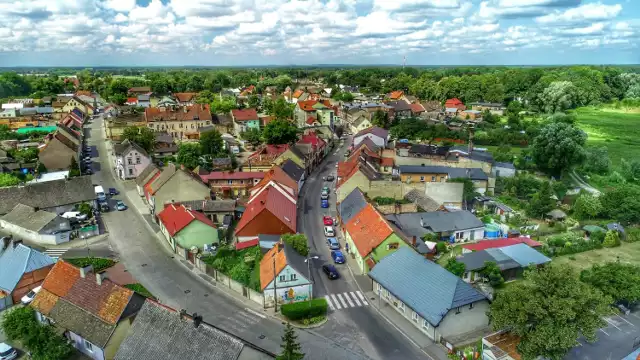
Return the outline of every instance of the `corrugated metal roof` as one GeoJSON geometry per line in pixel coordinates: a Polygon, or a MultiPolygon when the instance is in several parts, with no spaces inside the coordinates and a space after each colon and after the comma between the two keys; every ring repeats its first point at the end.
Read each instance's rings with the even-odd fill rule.
{"type": "Polygon", "coordinates": [[[368,274],[372,278],[432,325],[437,326],[451,309],[487,299],[486,297],[459,278],[438,265],[424,258],[409,248],[403,247],[381,260],[368,274]]]}
{"type": "Polygon", "coordinates": [[[536,250],[532,248],[525,244],[518,244],[510,246],[497,249],[514,260],[524,267],[528,266],[531,264],[537,265],[546,263],[551,261],[551,259],[545,256],[536,250]]]}
{"type": "Polygon", "coordinates": [[[24,273],[30,272],[54,264],[54,260],[49,256],[24,245],[20,244],[14,247],[13,244],[10,244],[4,251],[0,252],[0,289],[10,293],[12,292],[24,273]]]}

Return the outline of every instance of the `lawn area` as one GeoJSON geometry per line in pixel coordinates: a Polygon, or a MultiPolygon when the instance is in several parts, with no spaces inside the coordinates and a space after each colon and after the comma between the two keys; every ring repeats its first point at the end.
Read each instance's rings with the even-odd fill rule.
{"type": "Polygon", "coordinates": [[[449,252],[445,253],[443,256],[436,260],[437,261],[435,262],[444,267],[450,257],[456,257],[462,254],[462,245],[458,245],[449,249],[449,252]]]}
{"type": "Polygon", "coordinates": [[[85,267],[89,265],[93,265],[93,271],[97,273],[108,268],[113,266],[116,262],[113,260],[105,258],[90,257],[85,257],[81,258],[74,258],[66,259],[64,260],[78,267],[85,267]]]}
{"type": "Polygon", "coordinates": [[[128,284],[123,286],[147,298],[155,299],[155,298],[143,285],[138,283],[133,283],[135,284],[128,284]]]}
{"type": "Polygon", "coordinates": [[[589,268],[595,264],[602,264],[608,262],[613,262],[619,259],[623,263],[627,263],[636,265],[640,265],[640,242],[628,243],[623,242],[620,247],[598,249],[570,255],[565,255],[554,258],[553,262],[557,264],[567,264],[579,271],[589,268]],[[575,260],[571,260],[571,258],[575,258],[575,260]]]}

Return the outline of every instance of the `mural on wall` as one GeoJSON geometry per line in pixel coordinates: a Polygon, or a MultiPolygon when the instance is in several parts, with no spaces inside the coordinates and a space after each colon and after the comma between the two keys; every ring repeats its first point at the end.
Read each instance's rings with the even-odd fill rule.
{"type": "Polygon", "coordinates": [[[282,296],[282,302],[287,302],[289,303],[301,301],[306,301],[308,298],[308,293],[304,292],[300,292],[296,293],[293,288],[289,288],[289,290],[283,293],[282,296]]]}

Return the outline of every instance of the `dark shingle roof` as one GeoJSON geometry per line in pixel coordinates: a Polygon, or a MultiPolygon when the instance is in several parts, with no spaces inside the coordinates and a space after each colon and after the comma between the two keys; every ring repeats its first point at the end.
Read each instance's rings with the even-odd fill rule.
{"type": "Polygon", "coordinates": [[[128,152],[134,149],[139,152],[142,156],[148,157],[146,150],[145,150],[136,143],[132,142],[127,139],[125,139],[122,143],[113,145],[114,153],[117,155],[124,155],[128,152]]]}
{"type": "Polygon", "coordinates": [[[497,162],[493,165],[496,167],[507,168],[511,169],[515,169],[515,165],[513,163],[507,162],[497,162]]]}
{"type": "Polygon", "coordinates": [[[137,176],[135,180],[136,184],[142,186],[146,184],[159,169],[158,168],[155,164],[151,163],[137,176]]]}
{"type": "Polygon", "coordinates": [[[235,210],[236,205],[236,201],[234,200],[218,199],[220,200],[202,200],[180,201],[180,203],[186,207],[196,211],[211,212],[231,212],[235,210]]]}
{"type": "Polygon", "coordinates": [[[523,243],[497,248],[491,248],[462,255],[457,260],[465,265],[467,270],[472,271],[484,268],[486,261],[491,261],[496,263],[501,270],[505,270],[522,267],[526,267],[533,263],[537,265],[546,263],[551,260],[528,245],[523,243]]]}
{"type": "Polygon", "coordinates": [[[358,137],[363,135],[370,134],[380,137],[384,139],[388,139],[389,134],[388,130],[378,127],[374,127],[376,126],[362,130],[355,135],[354,134],[354,139],[358,137]]]}
{"type": "Polygon", "coordinates": [[[484,227],[483,223],[469,211],[458,211],[448,212],[436,211],[434,212],[406,213],[394,215],[395,222],[400,224],[399,227],[403,228],[422,228],[436,232],[444,232],[458,230],[465,230],[484,227]]]}
{"type": "Polygon", "coordinates": [[[363,194],[357,186],[352,192],[347,195],[339,205],[339,212],[343,223],[346,224],[366,206],[367,202],[363,194]]]}
{"type": "Polygon", "coordinates": [[[305,170],[290,159],[287,159],[281,166],[282,170],[290,177],[295,181],[299,181],[302,177],[304,174],[305,170]]]}
{"type": "Polygon", "coordinates": [[[367,274],[432,325],[437,326],[451,309],[484,300],[486,297],[459,278],[438,265],[424,258],[409,248],[402,247],[382,260],[367,274]]]}
{"type": "Polygon", "coordinates": [[[68,329],[81,336],[93,344],[102,348],[106,345],[117,324],[110,324],[76,306],[61,297],[54,306],[47,316],[55,320],[56,325],[64,329],[68,329]]]}
{"type": "Polygon", "coordinates": [[[393,107],[395,111],[404,111],[411,110],[411,106],[406,101],[400,100],[399,101],[395,101],[389,102],[386,104],[393,107]]]}
{"type": "Polygon", "coordinates": [[[472,151],[470,155],[468,152],[468,148],[461,146],[454,146],[450,151],[450,153],[456,153],[463,157],[467,157],[476,161],[485,162],[493,164],[494,160],[492,154],[486,151],[482,151],[476,150],[472,151]]]}
{"type": "Polygon", "coordinates": [[[93,184],[90,176],[80,176],[67,179],[56,180],[42,183],[35,183],[24,186],[19,186],[0,188],[0,214],[5,214],[9,212],[19,203],[21,203],[32,207],[47,208],[78,203],[85,201],[95,200],[95,194],[93,184]]]}
{"type": "Polygon", "coordinates": [[[433,165],[422,166],[418,165],[400,165],[399,168],[400,173],[411,174],[447,174],[450,179],[461,178],[468,178],[472,180],[488,180],[488,176],[479,168],[460,168],[443,166],[433,165]]]}

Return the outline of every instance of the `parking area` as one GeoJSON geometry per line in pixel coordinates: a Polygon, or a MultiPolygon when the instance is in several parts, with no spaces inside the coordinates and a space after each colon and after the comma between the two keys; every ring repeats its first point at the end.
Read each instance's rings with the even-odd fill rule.
{"type": "Polygon", "coordinates": [[[573,348],[565,358],[567,360],[620,360],[637,349],[640,345],[640,311],[637,310],[627,315],[612,315],[605,318],[607,326],[602,328],[597,331],[598,340],[594,343],[589,343],[582,339],[580,341],[580,345],[573,348]]]}

